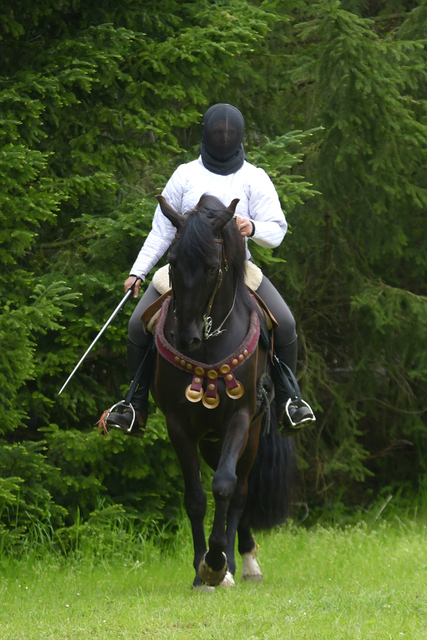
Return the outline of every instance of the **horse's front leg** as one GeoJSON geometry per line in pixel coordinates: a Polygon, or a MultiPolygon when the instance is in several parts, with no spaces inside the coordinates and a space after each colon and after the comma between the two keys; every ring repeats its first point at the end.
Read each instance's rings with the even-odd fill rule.
{"type": "Polygon", "coordinates": [[[194,549],[194,556],[193,565],[196,572],[196,576],[193,583],[194,588],[199,586],[203,583],[198,576],[197,571],[200,563],[206,552],[206,542],[204,530],[204,519],[206,512],[206,495],[202,487],[200,473],[200,464],[197,445],[191,438],[179,421],[172,417],[167,416],[166,420],[170,439],[178,457],[184,481],[184,500],[185,508],[191,524],[194,549]]]}
{"type": "MultiPolygon", "coordinates": [[[[236,532],[239,531],[239,552],[240,550],[240,534],[241,518],[246,505],[248,486],[247,482],[250,471],[256,458],[258,447],[260,434],[261,420],[256,423],[251,425],[247,442],[245,449],[237,464],[237,475],[238,479],[236,489],[229,507],[227,519],[227,548],[226,552],[229,572],[234,576],[236,571],[235,550],[235,546],[236,532]]],[[[228,584],[235,584],[229,575],[228,584]]]]}
{"type": "Polygon", "coordinates": [[[209,550],[198,567],[198,576],[204,582],[210,585],[220,584],[226,575],[228,565],[226,556],[227,544],[226,526],[229,507],[235,493],[238,481],[236,470],[238,461],[244,450],[248,439],[249,417],[246,409],[234,415],[229,424],[223,443],[219,464],[213,478],[212,489],[215,502],[215,510],[213,526],[209,541],[209,550]]]}

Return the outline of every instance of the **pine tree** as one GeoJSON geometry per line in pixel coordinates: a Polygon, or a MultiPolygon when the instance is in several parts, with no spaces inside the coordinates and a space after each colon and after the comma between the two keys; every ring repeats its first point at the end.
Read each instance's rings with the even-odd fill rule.
{"type": "Polygon", "coordinates": [[[0,316],[0,404],[3,410],[0,431],[5,437],[0,443],[4,492],[0,492],[0,515],[6,523],[28,525],[25,513],[35,514],[30,505],[40,504],[38,516],[71,522],[79,509],[84,518],[96,507],[101,489],[110,501],[125,502],[143,517],[167,517],[173,508],[181,509],[176,486],[177,466],[161,419],[153,414],[150,434],[143,444],[118,440],[108,449],[98,437],[94,423],[104,408],[122,397],[126,386],[125,356],[126,326],[131,304],[100,341],[58,400],[57,393],[65,378],[121,298],[123,282],[150,227],[155,197],[186,150],[195,144],[191,131],[212,96],[251,65],[245,57],[265,34],[273,17],[261,8],[241,0],[188,3],[166,0],[160,13],[158,3],[129,0],[119,3],[43,0],[37,2],[7,1],[2,4],[0,34],[2,127],[1,168],[2,227],[0,248],[2,297],[0,316]],[[32,485],[27,467],[40,482],[32,485]]]}
{"type": "Polygon", "coordinates": [[[318,401],[318,428],[305,435],[307,482],[325,497],[343,496],[347,489],[349,503],[370,501],[367,485],[376,493],[384,486],[419,488],[425,469],[425,419],[426,347],[426,211],[427,197],[425,175],[427,140],[424,93],[425,43],[418,37],[426,26],[426,3],[402,19],[400,29],[384,33],[385,20],[374,21],[344,10],[338,1],[306,5],[303,19],[293,27],[301,45],[288,72],[288,82],[293,82],[303,127],[323,127],[315,145],[308,149],[303,171],[322,195],[295,210],[290,219],[292,232],[286,249],[293,257],[283,278],[289,290],[297,290],[294,305],[299,322],[306,384],[318,401]]]}

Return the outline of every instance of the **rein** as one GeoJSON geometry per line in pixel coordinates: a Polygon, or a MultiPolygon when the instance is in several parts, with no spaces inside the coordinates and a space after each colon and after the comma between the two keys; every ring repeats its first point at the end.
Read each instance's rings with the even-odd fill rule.
{"type": "Polygon", "coordinates": [[[224,319],[217,329],[212,332],[212,317],[204,315],[203,318],[205,326],[205,339],[218,336],[225,332],[227,329],[221,329],[231,314],[234,308],[236,300],[237,292],[237,288],[236,288],[234,296],[232,305],[229,311],[224,319]]]}
{"type": "Polygon", "coordinates": [[[212,327],[213,321],[211,316],[210,316],[215,297],[221,286],[223,279],[222,263],[225,262],[224,270],[228,271],[228,265],[226,260],[224,260],[223,251],[223,241],[221,237],[220,239],[215,239],[215,243],[220,243],[221,247],[220,254],[220,259],[216,284],[208,304],[207,310],[203,317],[204,325],[204,336],[206,340],[212,337],[220,336],[224,331],[222,328],[226,321],[233,311],[235,304],[237,292],[237,287],[236,289],[232,306],[225,318],[218,328],[212,331],[212,327]]]}

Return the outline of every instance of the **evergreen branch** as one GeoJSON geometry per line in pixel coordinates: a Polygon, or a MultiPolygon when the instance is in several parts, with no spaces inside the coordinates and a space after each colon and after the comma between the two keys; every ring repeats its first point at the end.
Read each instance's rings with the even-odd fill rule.
{"type": "Polygon", "coordinates": [[[396,449],[402,448],[406,446],[414,446],[414,443],[408,440],[400,439],[398,440],[393,440],[391,444],[385,448],[378,452],[373,454],[369,455],[367,459],[374,459],[386,456],[386,455],[396,449]]]}
{"type": "Polygon", "coordinates": [[[421,410],[413,411],[401,409],[391,404],[374,397],[362,397],[357,399],[358,402],[374,402],[382,405],[395,412],[408,415],[421,415],[427,412],[427,407],[421,410]]]}
{"type": "Polygon", "coordinates": [[[395,20],[400,18],[405,19],[409,17],[410,13],[402,12],[404,13],[397,13],[391,14],[387,16],[376,16],[369,18],[375,22],[386,22],[391,20],[395,20]]]}
{"type": "Polygon", "coordinates": [[[39,243],[36,248],[45,249],[54,249],[59,248],[86,241],[93,239],[97,237],[101,237],[102,234],[98,232],[95,233],[87,234],[80,236],[76,238],[70,238],[51,242],[39,243]]]}

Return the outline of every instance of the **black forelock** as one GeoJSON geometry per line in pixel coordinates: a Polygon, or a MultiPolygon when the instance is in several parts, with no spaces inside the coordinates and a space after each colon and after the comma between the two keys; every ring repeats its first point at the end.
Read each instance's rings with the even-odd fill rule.
{"type": "Polygon", "coordinates": [[[174,256],[179,253],[182,258],[190,264],[201,264],[208,263],[216,259],[218,251],[215,241],[215,236],[208,217],[202,212],[195,210],[185,215],[185,221],[180,230],[178,238],[171,247],[170,255],[174,256]]]}

